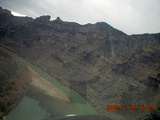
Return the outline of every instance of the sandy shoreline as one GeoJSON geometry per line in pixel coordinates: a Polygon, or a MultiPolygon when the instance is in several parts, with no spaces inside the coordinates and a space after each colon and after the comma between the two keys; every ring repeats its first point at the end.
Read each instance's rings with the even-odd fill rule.
{"type": "Polygon", "coordinates": [[[56,98],[67,102],[70,102],[70,100],[66,94],[61,90],[59,89],[51,83],[40,76],[30,67],[29,68],[33,74],[32,76],[32,80],[31,85],[32,86],[39,90],[40,91],[44,94],[50,97],[56,98]]]}

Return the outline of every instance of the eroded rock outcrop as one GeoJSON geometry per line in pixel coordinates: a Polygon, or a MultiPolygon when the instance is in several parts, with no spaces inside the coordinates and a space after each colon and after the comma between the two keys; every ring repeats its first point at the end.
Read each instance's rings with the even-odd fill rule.
{"type": "MultiPolygon", "coordinates": [[[[82,95],[96,108],[98,112],[106,115],[114,119],[120,118],[124,120],[131,119],[135,120],[136,119],[145,118],[150,111],[142,112],[137,111],[133,112],[120,110],[113,113],[105,110],[106,104],[116,104],[120,106],[124,104],[150,104],[155,103],[152,105],[157,106],[160,99],[160,92],[158,88],[159,84],[157,80],[156,75],[160,74],[160,33],[153,34],[133,35],[129,36],[121,31],[114,28],[108,24],[103,22],[92,24],[81,25],[73,22],[65,22],[59,18],[49,22],[50,16],[45,16],[35,19],[25,17],[23,18],[16,17],[9,15],[8,21],[0,21],[1,24],[0,29],[0,40],[3,45],[11,47],[18,55],[26,59],[52,76],[56,78],[63,84],[68,87],[76,83],[72,88],[82,95]],[[99,76],[97,80],[95,80],[95,76],[99,76]],[[39,18],[40,22],[36,22],[39,18]],[[20,24],[16,24],[18,20],[20,24]],[[153,78],[149,78],[150,75],[153,78]],[[132,118],[128,116],[133,116],[132,118]]],[[[4,17],[0,14],[0,20],[4,17]]],[[[2,8],[0,13],[4,13],[3,12],[2,8]]]]}

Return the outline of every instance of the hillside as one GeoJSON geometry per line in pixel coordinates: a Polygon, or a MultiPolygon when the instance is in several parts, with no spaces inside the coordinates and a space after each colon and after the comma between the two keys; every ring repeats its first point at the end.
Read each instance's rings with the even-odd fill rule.
{"type": "Polygon", "coordinates": [[[121,31],[114,28],[108,24],[103,22],[92,24],[81,25],[77,23],[63,21],[58,16],[56,20],[50,21],[50,16],[42,16],[35,19],[27,17],[15,17],[11,15],[10,11],[2,9],[0,11],[0,40],[2,44],[13,49],[15,53],[22,57],[44,71],[57,79],[64,85],[76,91],[89,101],[96,109],[101,114],[103,114],[115,120],[123,119],[124,120],[130,119],[136,120],[140,119],[143,120],[147,118],[151,111],[149,110],[142,111],[138,109],[141,105],[154,105],[157,112],[160,101],[160,33],[153,34],[133,35],[129,36],[121,31]],[[124,110],[109,111],[105,110],[106,105],[117,105],[119,106],[126,105],[128,109],[124,110]],[[138,110],[130,111],[128,107],[132,104],[136,104],[138,110]]]}
{"type": "Polygon", "coordinates": [[[31,75],[30,77],[31,72],[29,71],[28,67],[24,65],[14,56],[5,50],[1,47],[0,48],[0,117],[8,112],[13,108],[16,106],[16,105],[21,99],[24,95],[27,90],[29,84],[31,80],[31,75]]]}

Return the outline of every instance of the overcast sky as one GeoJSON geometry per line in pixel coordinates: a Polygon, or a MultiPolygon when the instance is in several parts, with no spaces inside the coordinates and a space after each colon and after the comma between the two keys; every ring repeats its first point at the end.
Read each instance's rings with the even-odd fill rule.
{"type": "Polygon", "coordinates": [[[77,22],[81,24],[91,23],[102,22],[106,22],[112,26],[128,34],[152,33],[155,33],[160,32],[160,0],[0,0],[0,6],[2,7],[18,13],[26,15],[34,18],[43,15],[50,15],[54,20],[58,15],[63,21],[77,22]]]}

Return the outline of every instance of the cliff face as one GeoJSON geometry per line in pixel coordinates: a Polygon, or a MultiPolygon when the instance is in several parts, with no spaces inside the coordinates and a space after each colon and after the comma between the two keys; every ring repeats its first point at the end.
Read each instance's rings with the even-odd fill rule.
{"type": "Polygon", "coordinates": [[[2,44],[11,48],[20,56],[24,58],[48,73],[52,76],[57,78],[61,83],[73,89],[79,93],[84,97],[96,108],[98,112],[106,115],[114,119],[123,118],[121,119],[137,119],[142,118],[143,120],[150,111],[141,112],[139,111],[119,110],[114,112],[105,110],[106,105],[116,104],[120,106],[125,105],[129,106],[131,104],[142,105],[140,104],[149,105],[153,105],[157,107],[160,100],[160,58],[160,33],[155,34],[133,35],[130,36],[114,28],[106,23],[102,22],[94,24],[79,25],[79,24],[71,22],[64,22],[58,17],[56,20],[50,21],[50,16],[44,16],[34,19],[27,17],[22,18],[13,16],[8,12],[1,8],[0,17],[0,40],[2,44]],[[133,115],[133,118],[129,117],[133,115]]]}

